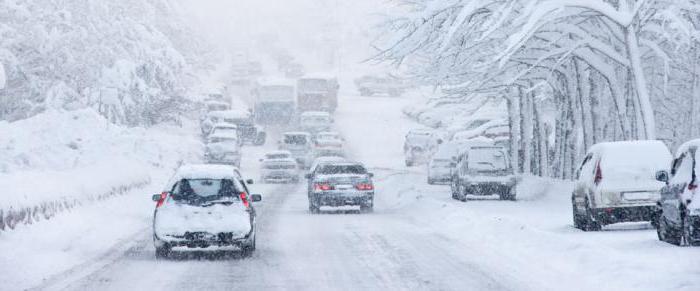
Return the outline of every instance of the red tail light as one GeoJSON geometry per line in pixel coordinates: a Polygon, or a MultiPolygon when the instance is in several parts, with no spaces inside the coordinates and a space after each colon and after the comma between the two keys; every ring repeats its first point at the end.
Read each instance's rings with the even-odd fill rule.
{"type": "Polygon", "coordinates": [[[594,181],[595,185],[599,185],[603,178],[602,173],[601,167],[600,166],[600,162],[598,162],[596,166],[595,176],[594,181]]]}
{"type": "Polygon", "coordinates": [[[250,205],[247,197],[247,193],[245,192],[241,192],[239,196],[243,204],[246,208],[249,208],[250,205]]]}
{"type": "Polygon", "coordinates": [[[156,208],[158,208],[163,205],[167,197],[168,193],[166,192],[162,192],[161,195],[160,200],[157,201],[156,208]]]}
{"type": "Polygon", "coordinates": [[[359,183],[361,184],[357,184],[356,187],[357,190],[366,191],[374,190],[373,184],[369,183],[359,183]]]}
{"type": "Polygon", "coordinates": [[[328,191],[333,189],[333,187],[329,184],[324,184],[318,183],[314,185],[314,189],[317,191],[328,191]]]}

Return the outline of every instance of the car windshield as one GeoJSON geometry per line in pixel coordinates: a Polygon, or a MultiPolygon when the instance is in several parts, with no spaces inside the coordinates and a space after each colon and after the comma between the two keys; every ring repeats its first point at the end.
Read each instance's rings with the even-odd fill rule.
{"type": "Polygon", "coordinates": [[[283,159],[290,158],[290,155],[285,153],[282,153],[278,154],[268,154],[266,155],[266,159],[283,159]]]}
{"type": "Polygon", "coordinates": [[[470,170],[479,172],[482,171],[498,171],[507,170],[508,168],[505,152],[501,149],[485,148],[474,148],[468,151],[468,166],[470,170]]]}
{"type": "Polygon", "coordinates": [[[238,200],[241,187],[235,180],[227,179],[181,179],[176,185],[171,194],[172,199],[178,201],[186,201],[191,204],[200,204],[224,198],[238,200]]]}
{"type": "Polygon", "coordinates": [[[307,136],[305,135],[286,135],[284,141],[284,143],[289,144],[299,145],[303,145],[307,144],[307,136]]]}
{"type": "Polygon", "coordinates": [[[366,169],[360,165],[341,165],[327,164],[322,166],[318,169],[317,173],[323,175],[347,174],[354,174],[361,175],[367,173],[366,169]]]}

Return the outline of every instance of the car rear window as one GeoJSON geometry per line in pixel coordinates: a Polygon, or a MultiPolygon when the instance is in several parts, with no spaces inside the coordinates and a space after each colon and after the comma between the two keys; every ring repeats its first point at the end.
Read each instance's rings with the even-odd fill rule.
{"type": "Polygon", "coordinates": [[[366,174],[367,172],[363,166],[359,165],[324,165],[316,172],[321,175],[338,174],[366,174]]]}
{"type": "Polygon", "coordinates": [[[285,138],[284,142],[287,144],[305,145],[307,142],[307,137],[303,135],[286,135],[285,138]]]}
{"type": "Polygon", "coordinates": [[[175,186],[172,192],[172,198],[177,201],[204,202],[214,200],[225,197],[229,198],[238,199],[242,186],[237,181],[229,179],[181,179],[175,186]]]}
{"type": "Polygon", "coordinates": [[[484,148],[471,148],[468,153],[468,166],[470,170],[479,171],[499,171],[508,169],[508,166],[506,158],[506,153],[502,149],[484,148]]]}

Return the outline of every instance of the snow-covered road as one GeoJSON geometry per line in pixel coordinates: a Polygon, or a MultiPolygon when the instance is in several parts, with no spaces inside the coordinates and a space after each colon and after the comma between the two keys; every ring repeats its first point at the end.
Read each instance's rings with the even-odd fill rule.
{"type": "MultiPolygon", "coordinates": [[[[585,233],[572,228],[568,200],[571,185],[565,182],[530,178],[522,188],[523,195],[518,202],[506,202],[483,199],[464,203],[449,199],[449,186],[427,186],[423,167],[407,168],[402,165],[401,147],[406,130],[416,125],[402,115],[400,108],[409,101],[404,98],[352,98],[342,99],[335,125],[346,137],[353,157],[366,163],[376,175],[377,192],[375,213],[361,214],[351,210],[329,211],[316,216],[308,213],[305,185],[255,185],[253,191],[264,194],[264,200],[259,205],[258,251],[250,258],[192,253],[177,254],[172,260],[155,260],[149,224],[150,213],[143,213],[144,229],[125,238],[105,256],[47,280],[37,289],[56,290],[380,290],[700,290],[696,259],[700,249],[675,247],[656,241],[654,230],[643,224],[617,226],[598,233],[585,233]]],[[[244,170],[256,179],[257,160],[265,149],[248,147],[243,165],[244,170]]]]}

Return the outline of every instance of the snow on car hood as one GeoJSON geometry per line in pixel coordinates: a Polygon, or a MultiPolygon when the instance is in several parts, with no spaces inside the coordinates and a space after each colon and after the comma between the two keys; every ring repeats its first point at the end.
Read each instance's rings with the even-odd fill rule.
{"type": "Polygon", "coordinates": [[[155,219],[154,224],[156,234],[160,237],[167,235],[183,235],[187,232],[208,232],[214,234],[222,232],[232,232],[235,237],[242,237],[248,234],[251,230],[250,217],[248,213],[240,202],[235,202],[230,205],[216,204],[206,207],[195,206],[170,200],[158,209],[155,219]]]}

